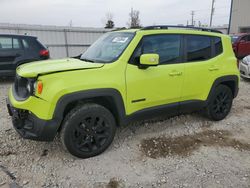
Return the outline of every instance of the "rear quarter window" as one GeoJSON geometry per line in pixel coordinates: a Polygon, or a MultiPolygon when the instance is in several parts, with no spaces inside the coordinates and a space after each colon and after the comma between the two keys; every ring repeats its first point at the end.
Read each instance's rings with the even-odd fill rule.
{"type": "Polygon", "coordinates": [[[24,47],[26,44],[26,47],[29,47],[26,49],[35,50],[39,50],[46,49],[46,47],[39,42],[36,38],[28,38],[24,39],[23,43],[24,47]]]}

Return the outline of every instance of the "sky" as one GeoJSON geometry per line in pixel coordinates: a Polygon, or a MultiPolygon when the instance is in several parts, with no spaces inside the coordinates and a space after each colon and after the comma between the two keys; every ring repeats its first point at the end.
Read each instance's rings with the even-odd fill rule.
{"type": "MultiPolygon", "coordinates": [[[[209,24],[209,20],[211,8],[212,0],[0,0],[0,23],[13,23],[28,24],[49,25],[68,26],[71,24],[72,26],[91,27],[104,27],[106,18],[105,17],[108,12],[112,13],[114,22],[116,27],[126,27],[129,19],[129,13],[132,7],[136,10],[140,11],[140,19],[143,26],[159,24],[169,24],[173,25],[182,24],[187,24],[187,19],[191,24],[191,11],[195,11],[194,19],[198,24],[199,20],[203,24],[209,24]]],[[[215,11],[213,25],[216,26],[226,24],[228,24],[229,20],[230,6],[231,0],[215,0],[215,11]]]]}

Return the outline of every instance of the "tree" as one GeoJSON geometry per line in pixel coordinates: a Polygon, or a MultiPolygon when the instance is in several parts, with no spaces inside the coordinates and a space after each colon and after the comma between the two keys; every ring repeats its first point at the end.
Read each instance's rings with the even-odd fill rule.
{"type": "Polygon", "coordinates": [[[140,22],[139,16],[140,12],[137,10],[133,10],[133,8],[131,8],[131,12],[129,14],[129,18],[128,27],[133,28],[139,28],[141,27],[140,22]]]}
{"type": "Polygon", "coordinates": [[[105,28],[110,29],[114,28],[115,25],[113,19],[113,14],[111,12],[107,12],[109,13],[106,13],[106,21],[105,28]]]}

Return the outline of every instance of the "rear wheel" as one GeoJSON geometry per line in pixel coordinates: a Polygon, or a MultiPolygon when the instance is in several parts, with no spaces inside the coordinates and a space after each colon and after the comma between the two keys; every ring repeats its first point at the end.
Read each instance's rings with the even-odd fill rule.
{"type": "Polygon", "coordinates": [[[218,121],[223,119],[228,115],[230,111],[232,106],[233,96],[232,92],[230,88],[224,85],[219,85],[215,90],[213,95],[209,101],[209,103],[207,107],[206,108],[206,113],[209,118],[213,120],[218,121]]]}
{"type": "Polygon", "coordinates": [[[94,104],[85,104],[85,105],[77,107],[70,112],[66,117],[63,123],[61,132],[60,137],[61,135],[61,140],[65,148],[73,155],[80,158],[87,158],[95,156],[105,151],[109,146],[112,142],[114,138],[116,130],[116,125],[115,120],[113,116],[109,110],[104,107],[100,105],[94,104]]]}

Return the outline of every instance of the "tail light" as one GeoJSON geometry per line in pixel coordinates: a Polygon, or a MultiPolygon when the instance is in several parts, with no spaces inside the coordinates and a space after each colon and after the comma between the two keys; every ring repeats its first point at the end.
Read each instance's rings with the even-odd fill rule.
{"type": "Polygon", "coordinates": [[[39,52],[40,56],[40,57],[49,58],[49,50],[45,49],[44,49],[39,52]]]}

